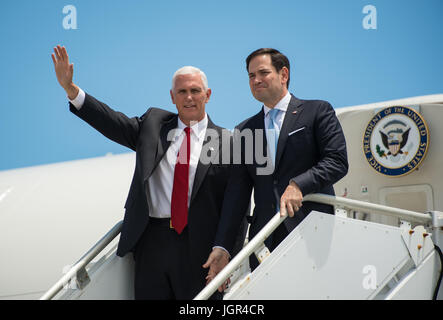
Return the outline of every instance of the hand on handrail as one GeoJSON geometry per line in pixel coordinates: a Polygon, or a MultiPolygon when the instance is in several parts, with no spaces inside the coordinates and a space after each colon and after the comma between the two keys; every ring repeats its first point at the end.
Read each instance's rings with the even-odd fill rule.
{"type": "MultiPolygon", "coordinates": [[[[206,285],[215,278],[215,277],[229,262],[229,254],[224,250],[220,248],[215,247],[212,251],[203,267],[204,268],[209,268],[207,277],[206,278],[206,285]]],[[[226,288],[230,281],[229,277],[218,289],[219,292],[223,292],[226,288]]]]}
{"type": "Polygon", "coordinates": [[[289,217],[293,217],[295,213],[301,208],[303,199],[303,195],[300,189],[297,184],[292,180],[283,194],[280,199],[280,213],[281,217],[285,216],[289,213],[289,217]]]}

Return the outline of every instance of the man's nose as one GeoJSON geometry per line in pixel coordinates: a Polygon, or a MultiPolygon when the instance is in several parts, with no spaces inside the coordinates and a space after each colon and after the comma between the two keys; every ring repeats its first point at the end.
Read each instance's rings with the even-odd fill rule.
{"type": "Polygon", "coordinates": [[[257,85],[261,83],[262,81],[260,77],[259,76],[255,76],[257,77],[254,77],[253,82],[254,85],[257,85]]]}

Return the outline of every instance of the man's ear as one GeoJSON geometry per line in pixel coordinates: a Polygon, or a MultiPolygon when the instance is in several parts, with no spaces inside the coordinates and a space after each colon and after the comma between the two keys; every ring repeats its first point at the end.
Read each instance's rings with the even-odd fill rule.
{"type": "Polygon", "coordinates": [[[285,86],[287,82],[289,77],[289,72],[288,68],[284,66],[280,71],[281,78],[282,82],[282,84],[285,84],[285,86]]]}
{"type": "Polygon", "coordinates": [[[174,97],[172,90],[170,90],[171,99],[173,104],[175,104],[174,97]]]}
{"type": "Polygon", "coordinates": [[[209,87],[206,91],[206,99],[205,103],[207,103],[209,100],[212,92],[210,88],[209,87]]]}

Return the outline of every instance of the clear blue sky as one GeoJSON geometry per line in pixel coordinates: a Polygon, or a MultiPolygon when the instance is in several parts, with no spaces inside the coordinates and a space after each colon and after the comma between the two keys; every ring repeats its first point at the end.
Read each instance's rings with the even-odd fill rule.
{"type": "Polygon", "coordinates": [[[259,111],[260,105],[250,94],[244,60],[249,53],[260,47],[274,47],[286,54],[291,62],[291,91],[299,98],[329,100],[335,108],[339,107],[428,94],[443,93],[443,0],[335,0],[258,0],[188,1],[96,0],[92,1],[56,0],[5,0],[0,3],[0,148],[0,170],[100,156],[110,152],[116,154],[130,151],[103,137],[69,112],[65,93],[56,80],[50,55],[54,46],[58,44],[66,46],[74,67],[74,81],[87,92],[129,116],[142,115],[150,105],[175,111],[169,93],[173,73],[181,66],[194,65],[206,72],[213,94],[206,110],[216,124],[229,128],[259,111]],[[366,15],[362,12],[364,5],[374,5],[377,11],[377,30],[364,30],[362,22],[366,15]],[[62,20],[68,15],[61,12],[66,4],[75,6],[77,13],[77,30],[65,30],[62,20]]]}

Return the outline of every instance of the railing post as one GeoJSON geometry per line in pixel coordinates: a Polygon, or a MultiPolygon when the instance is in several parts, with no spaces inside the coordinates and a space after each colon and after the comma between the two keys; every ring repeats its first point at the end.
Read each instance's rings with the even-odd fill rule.
{"type": "Polygon", "coordinates": [[[86,267],[113,239],[119,235],[121,230],[122,222],[121,220],[87,252],[66,274],[43,295],[39,300],[49,300],[56,296],[71,279],[76,276],[77,278],[77,284],[80,289],[83,289],[90,281],[88,273],[87,275],[86,267]]]}
{"type": "Polygon", "coordinates": [[[433,243],[440,247],[441,249],[443,246],[443,212],[437,211],[431,211],[432,219],[432,237],[433,243]]]}

